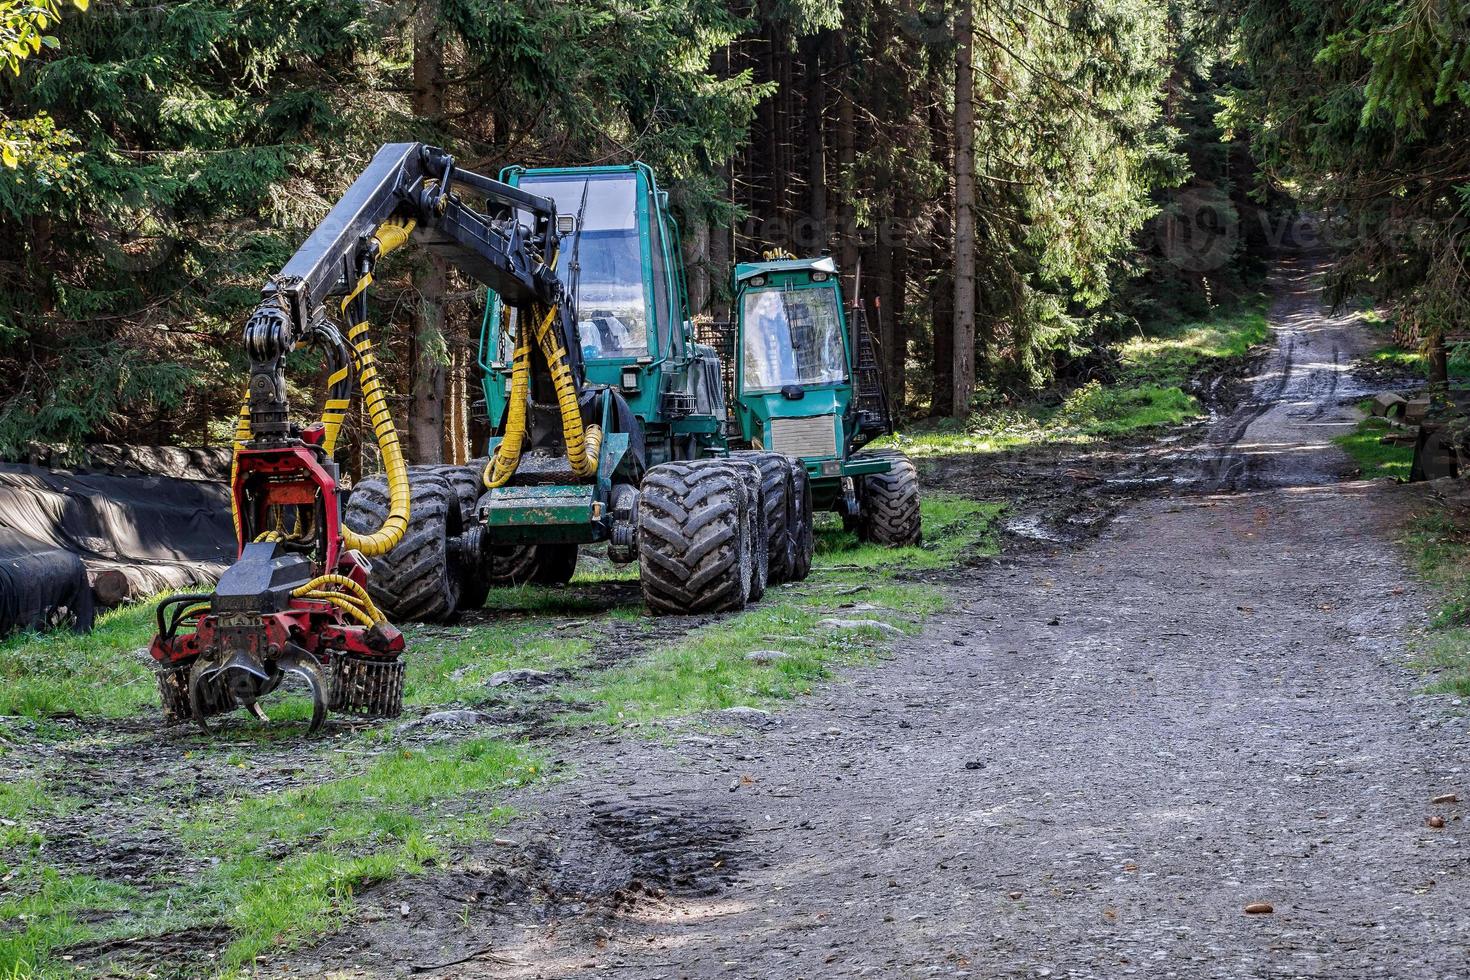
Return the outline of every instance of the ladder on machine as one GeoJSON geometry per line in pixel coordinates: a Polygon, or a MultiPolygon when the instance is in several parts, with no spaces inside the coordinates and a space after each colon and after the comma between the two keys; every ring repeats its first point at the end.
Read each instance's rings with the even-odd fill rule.
{"type": "Polygon", "coordinates": [[[886,433],[892,433],[892,422],[873,335],[868,325],[866,311],[862,302],[857,302],[853,312],[856,364],[855,392],[860,420],[860,428],[877,430],[886,433]]]}

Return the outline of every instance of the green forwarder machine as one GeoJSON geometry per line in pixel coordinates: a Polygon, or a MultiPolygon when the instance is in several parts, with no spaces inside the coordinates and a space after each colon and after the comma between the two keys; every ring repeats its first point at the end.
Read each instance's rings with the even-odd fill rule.
{"type": "Polygon", "coordinates": [[[860,539],[891,546],[915,545],[922,539],[917,474],[912,462],[895,449],[863,449],[870,440],[892,432],[892,423],[870,337],[860,310],[847,317],[834,259],[786,259],[738,264],[733,277],[735,314],[734,359],[738,367],[732,380],[739,436],[745,445],[799,459],[810,478],[815,510],[837,512],[860,539]]]}
{"type": "MultiPolygon", "coordinates": [[[[479,349],[486,414],[494,433],[485,446],[488,456],[465,466],[410,467],[414,519],[404,544],[377,559],[367,588],[386,613],[397,619],[440,620],[481,604],[491,585],[531,582],[554,587],[570,581],[583,546],[605,543],[610,561],[638,563],[644,600],[655,615],[736,610],[761,596],[768,582],[802,579],[809,571],[813,546],[811,496],[805,469],[777,452],[749,449],[732,452],[725,435],[730,424],[716,351],[695,341],[676,225],[650,167],[635,165],[504,170],[492,185],[517,206],[495,211],[492,220],[511,238],[535,243],[528,261],[545,288],[534,297],[504,292],[490,279],[479,349]]],[[[375,527],[388,499],[380,478],[364,479],[348,504],[346,521],[375,527]]]]}
{"type": "MultiPolygon", "coordinates": [[[[912,464],[897,454],[852,452],[888,426],[886,411],[875,409],[858,375],[877,373],[852,342],[830,259],[741,278],[739,293],[756,318],[742,324],[737,417],[732,418],[718,352],[695,338],[677,226],[650,167],[634,165],[505,169],[490,185],[516,206],[494,210],[489,219],[502,235],[535,245],[525,260],[545,287],[535,296],[500,293],[490,284],[479,345],[486,415],[494,432],[482,458],[464,466],[410,467],[414,519],[404,544],[377,558],[367,588],[389,617],[437,621],[481,604],[492,585],[526,583],[560,586],[572,579],[582,547],[602,543],[613,563],[638,562],[644,602],[655,615],[734,610],[760,598],[768,582],[803,579],[813,559],[813,509],[836,509],[868,540],[897,546],[919,540],[918,499],[912,464]],[[745,357],[769,354],[761,365],[787,374],[767,376],[745,357]]],[[[378,526],[390,496],[379,478],[368,478],[353,493],[344,516],[349,525],[378,526]]]]}

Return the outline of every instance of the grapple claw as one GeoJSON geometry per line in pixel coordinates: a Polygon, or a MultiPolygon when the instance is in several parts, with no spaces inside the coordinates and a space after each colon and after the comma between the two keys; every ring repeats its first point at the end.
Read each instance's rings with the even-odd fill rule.
{"type": "Polygon", "coordinates": [[[325,719],[327,711],[327,687],[321,665],[317,658],[309,652],[293,644],[288,644],[284,653],[276,661],[276,668],[285,673],[292,673],[302,678],[307,684],[310,690],[313,702],[312,718],[308,728],[309,734],[319,730],[325,719]]]}
{"type": "Polygon", "coordinates": [[[220,671],[211,659],[200,657],[188,669],[188,700],[190,715],[203,731],[209,732],[209,725],[207,720],[210,716],[233,710],[236,706],[235,698],[228,688],[219,682],[220,671]]]}

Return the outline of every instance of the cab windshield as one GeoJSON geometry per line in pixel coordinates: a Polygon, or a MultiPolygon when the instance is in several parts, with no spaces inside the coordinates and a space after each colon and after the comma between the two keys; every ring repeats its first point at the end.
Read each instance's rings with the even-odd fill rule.
{"type": "Polygon", "coordinates": [[[575,299],[583,354],[586,358],[637,357],[648,353],[648,317],[637,218],[637,178],[632,172],[608,174],[522,177],[518,186],[529,193],[554,199],[559,214],[581,215],[580,242],[575,236],[563,241],[556,272],[575,299]],[[574,259],[579,271],[571,271],[574,259]]]}
{"type": "Polygon", "coordinates": [[[778,390],[789,385],[820,385],[843,382],[846,377],[846,357],[835,290],[827,288],[785,289],[746,291],[742,304],[743,346],[742,355],[744,389],[752,391],[778,390]]]}

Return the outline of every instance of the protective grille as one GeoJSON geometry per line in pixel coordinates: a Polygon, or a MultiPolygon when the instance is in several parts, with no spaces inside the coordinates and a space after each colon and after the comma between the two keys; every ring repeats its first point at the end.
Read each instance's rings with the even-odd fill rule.
{"type": "Polygon", "coordinates": [[[807,458],[812,457],[828,457],[837,455],[834,417],[830,415],[795,418],[774,418],[771,423],[773,445],[768,448],[788,456],[807,458]]]}

